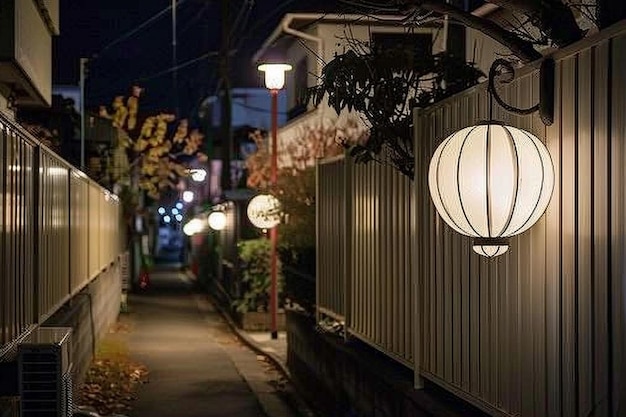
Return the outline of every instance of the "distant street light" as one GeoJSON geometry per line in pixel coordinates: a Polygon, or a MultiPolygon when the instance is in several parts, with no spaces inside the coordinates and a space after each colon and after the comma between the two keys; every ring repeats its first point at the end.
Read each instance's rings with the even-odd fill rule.
{"type": "Polygon", "coordinates": [[[172,218],[168,215],[165,215],[163,219],[165,223],[170,223],[171,219],[172,218]]]}
{"type": "MultiPolygon", "coordinates": [[[[278,96],[279,90],[283,88],[285,83],[285,72],[291,70],[292,66],[285,62],[280,55],[279,50],[269,50],[264,57],[264,62],[259,63],[258,70],[265,73],[265,87],[270,90],[271,98],[271,136],[272,140],[271,153],[271,185],[275,188],[277,181],[277,139],[278,117],[278,96]]],[[[270,294],[271,328],[271,335],[272,339],[278,338],[277,325],[277,311],[278,307],[277,286],[277,250],[278,232],[277,227],[270,228],[271,250],[271,281],[270,294]]]]}
{"type": "Polygon", "coordinates": [[[159,207],[158,212],[160,215],[164,215],[166,213],[166,209],[163,207],[159,207]]]}
{"type": "Polygon", "coordinates": [[[202,169],[192,169],[189,171],[193,181],[198,182],[202,182],[206,179],[207,174],[206,170],[202,169]]]}
{"type": "Polygon", "coordinates": [[[194,199],[194,195],[193,191],[190,191],[188,190],[183,192],[182,197],[183,201],[187,203],[191,203],[194,199]]]}

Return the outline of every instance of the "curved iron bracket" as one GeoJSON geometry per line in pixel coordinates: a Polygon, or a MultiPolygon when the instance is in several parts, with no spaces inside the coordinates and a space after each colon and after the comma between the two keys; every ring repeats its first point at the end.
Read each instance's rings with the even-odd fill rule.
{"type": "Polygon", "coordinates": [[[500,106],[509,112],[517,114],[526,115],[539,111],[540,117],[542,121],[545,125],[551,125],[554,121],[554,96],[555,64],[553,58],[547,58],[542,61],[540,69],[540,94],[539,103],[531,107],[523,109],[515,107],[505,102],[498,94],[495,87],[495,78],[503,73],[501,69],[503,66],[507,73],[512,75],[505,80],[500,81],[503,83],[511,83],[515,70],[511,62],[505,59],[500,58],[495,60],[491,66],[489,73],[488,91],[500,106]]]}

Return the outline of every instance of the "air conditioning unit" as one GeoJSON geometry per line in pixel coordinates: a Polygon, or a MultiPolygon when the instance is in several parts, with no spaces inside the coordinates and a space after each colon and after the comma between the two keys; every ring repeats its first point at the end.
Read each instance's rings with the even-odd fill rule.
{"type": "Polygon", "coordinates": [[[22,417],[71,417],[73,412],[72,389],[72,362],[71,341],[72,329],[64,327],[40,327],[33,331],[18,347],[19,389],[22,417]]]}

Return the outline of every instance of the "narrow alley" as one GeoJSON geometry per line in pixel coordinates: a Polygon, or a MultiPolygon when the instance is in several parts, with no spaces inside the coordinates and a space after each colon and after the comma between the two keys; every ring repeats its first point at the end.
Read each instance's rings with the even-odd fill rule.
{"type": "Polygon", "coordinates": [[[129,300],[130,316],[134,326],[128,337],[128,346],[134,357],[149,368],[149,382],[142,386],[131,413],[133,417],[169,416],[192,417],[200,416],[277,417],[297,416],[279,397],[272,381],[277,378],[277,374],[268,370],[266,364],[258,359],[257,354],[239,342],[222,317],[204,296],[194,291],[193,282],[185,274],[175,270],[163,268],[152,273],[150,288],[144,293],[132,295],[129,300]]]}

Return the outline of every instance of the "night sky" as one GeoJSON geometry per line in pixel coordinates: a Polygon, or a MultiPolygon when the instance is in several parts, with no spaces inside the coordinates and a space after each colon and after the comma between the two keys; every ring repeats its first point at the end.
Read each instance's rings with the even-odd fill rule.
{"type": "MultiPolygon", "coordinates": [[[[86,99],[87,107],[94,110],[100,104],[109,104],[115,95],[126,94],[135,82],[146,89],[142,102],[143,110],[170,110],[174,108],[172,89],[172,27],[171,0],[60,0],[61,14],[61,34],[54,42],[54,81],[58,84],[77,84],[79,76],[79,60],[80,56],[93,58],[89,66],[86,99]],[[154,17],[151,23],[144,23],[154,17]],[[130,33],[141,26],[140,30],[130,33]]],[[[197,58],[202,58],[178,71],[178,95],[180,113],[183,117],[193,113],[202,99],[215,93],[218,78],[216,52],[220,50],[222,26],[219,0],[177,0],[177,32],[178,36],[177,61],[179,66],[197,58]]],[[[260,86],[258,75],[250,60],[252,55],[275,27],[285,13],[301,11],[323,12],[327,11],[346,12],[353,11],[337,0],[231,0],[231,49],[235,50],[232,60],[233,87],[260,86]]]]}

